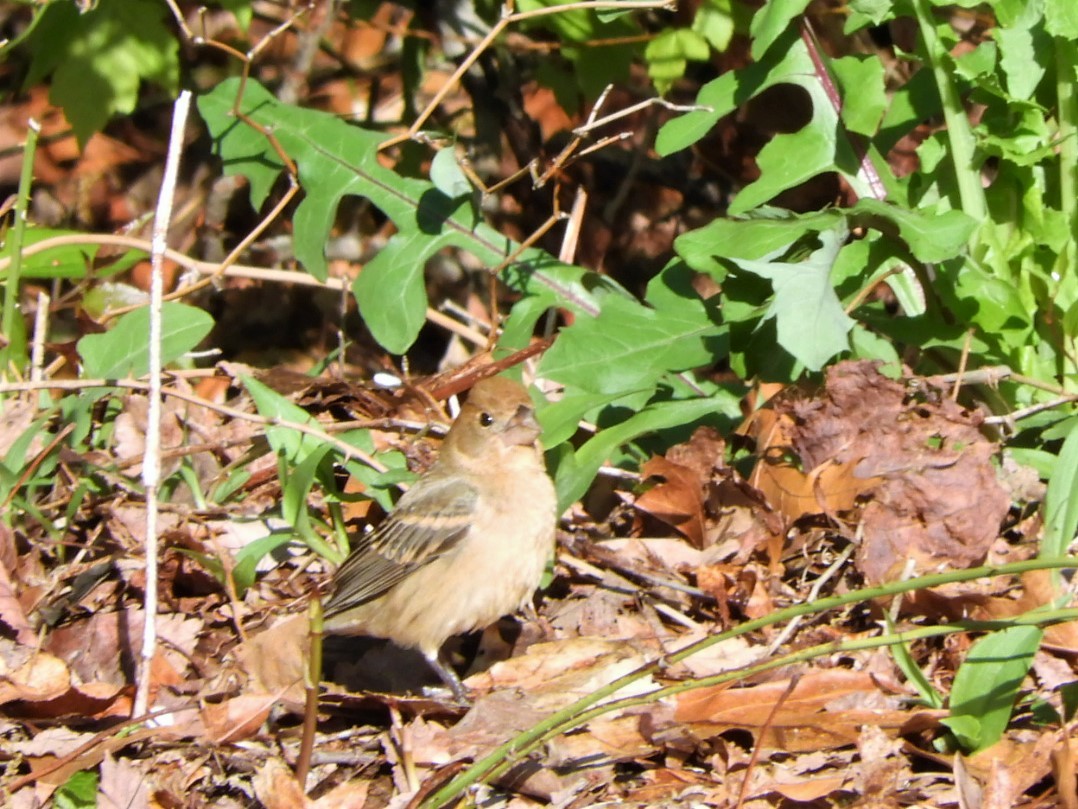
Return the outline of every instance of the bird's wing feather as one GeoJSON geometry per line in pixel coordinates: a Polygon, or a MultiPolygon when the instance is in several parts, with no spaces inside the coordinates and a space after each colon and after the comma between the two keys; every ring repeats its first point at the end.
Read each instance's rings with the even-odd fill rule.
{"type": "Polygon", "coordinates": [[[376,531],[361,538],[335,574],[336,589],[326,605],[325,614],[329,617],[379,597],[416,569],[433,561],[452,549],[466,533],[472,521],[478,495],[474,487],[459,478],[432,478],[428,477],[407,492],[387,519],[376,531]]]}

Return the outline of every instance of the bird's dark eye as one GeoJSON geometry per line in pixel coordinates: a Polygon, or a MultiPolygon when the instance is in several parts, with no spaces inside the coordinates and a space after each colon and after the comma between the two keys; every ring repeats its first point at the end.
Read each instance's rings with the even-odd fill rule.
{"type": "Polygon", "coordinates": [[[481,426],[485,427],[489,427],[494,423],[494,419],[490,414],[486,412],[482,412],[479,416],[479,422],[481,426]]]}

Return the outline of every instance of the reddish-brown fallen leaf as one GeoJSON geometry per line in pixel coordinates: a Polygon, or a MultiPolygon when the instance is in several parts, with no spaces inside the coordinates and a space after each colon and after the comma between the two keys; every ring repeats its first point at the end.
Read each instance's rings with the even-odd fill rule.
{"type": "Polygon", "coordinates": [[[10,528],[0,523],[0,621],[14,631],[18,642],[23,645],[36,648],[38,644],[38,637],[31,626],[22,605],[17,597],[11,573],[17,560],[10,528]]]}
{"type": "Polygon", "coordinates": [[[635,504],[637,508],[668,524],[677,530],[696,547],[704,547],[704,487],[707,481],[699,477],[692,469],[672,462],[660,455],[652,458],[643,465],[642,472],[645,478],[657,478],[662,481],[637,497],[635,504]]]}
{"type": "Polygon", "coordinates": [[[758,415],[757,444],[762,457],[752,480],[773,499],[773,504],[793,520],[805,513],[837,513],[851,511],[858,499],[869,500],[860,516],[862,538],[856,562],[869,581],[880,582],[903,574],[911,561],[915,571],[945,567],[967,567],[983,560],[997,535],[1001,521],[1011,504],[998,480],[991,459],[998,448],[979,431],[979,418],[945,397],[933,397],[931,390],[921,398],[908,400],[905,386],[880,374],[876,362],[846,360],[828,369],[824,388],[814,396],[792,395],[775,400],[772,417],[758,415]],[[798,469],[787,458],[792,453],[801,462],[798,469]]]}
{"type": "Polygon", "coordinates": [[[847,709],[834,707],[832,703],[856,697],[859,702],[880,703],[880,690],[869,673],[841,670],[825,670],[807,672],[788,694],[789,680],[739,688],[710,688],[691,691],[678,697],[676,721],[690,723],[697,733],[710,737],[734,728],[747,730],[757,735],[757,744],[769,749],[798,752],[832,748],[856,743],[860,726],[870,723],[896,734],[913,716],[909,711],[886,707],[875,709],[847,709]],[[776,712],[774,704],[781,702],[776,712]]]}

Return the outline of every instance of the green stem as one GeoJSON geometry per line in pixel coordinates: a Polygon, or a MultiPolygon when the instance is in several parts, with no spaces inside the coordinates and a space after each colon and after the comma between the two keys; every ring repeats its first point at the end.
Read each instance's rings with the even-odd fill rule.
{"type": "Polygon", "coordinates": [[[1068,244],[1068,249],[1073,249],[1073,239],[1078,237],[1078,97],[1075,92],[1076,70],[1078,63],[1078,49],[1074,41],[1058,36],[1055,40],[1060,166],[1059,181],[1061,197],[1061,207],[1072,234],[1072,239],[1068,244]]]}
{"type": "MultiPolygon", "coordinates": [[[[473,784],[496,776],[546,741],[618,706],[637,703],[621,701],[598,705],[634,682],[659,674],[669,666],[718,643],[805,615],[815,614],[849,605],[956,582],[1005,575],[1016,575],[1034,570],[1078,567],[1078,556],[1055,559],[1036,559],[993,567],[981,567],[924,576],[916,579],[900,581],[795,605],[698,641],[672,654],[638,668],[566,707],[499,747],[464,771],[424,801],[422,807],[443,807],[473,784]]],[[[900,633],[887,644],[882,644],[880,637],[849,642],[883,645],[917,639],[921,632],[944,634],[950,631],[967,631],[971,628],[995,628],[1042,620],[1044,616],[1054,616],[1051,620],[1072,620],[1071,611],[1061,610],[1054,613],[1043,613],[1035,619],[1026,617],[1000,622],[972,622],[944,627],[927,627],[900,633]]],[[[682,690],[744,677],[747,672],[743,669],[700,680],[668,687],[682,690]]],[[[812,650],[805,650],[757,665],[766,669],[784,665],[806,653],[822,654],[819,649],[834,650],[833,643],[812,650]]],[[[659,692],[667,694],[666,688],[629,699],[652,702],[659,692]]]]}
{"type": "Polygon", "coordinates": [[[913,6],[925,47],[926,57],[933,74],[940,98],[950,144],[950,151],[963,211],[979,222],[987,222],[988,209],[979,170],[975,163],[975,139],[964,107],[946,66],[948,54],[938,35],[928,0],[914,0],[913,6]]]}
{"type": "Polygon", "coordinates": [[[27,363],[25,324],[18,310],[19,290],[23,247],[28,207],[33,176],[33,166],[40,126],[35,120],[31,119],[28,126],[17,197],[14,209],[14,221],[10,242],[10,263],[5,281],[3,311],[0,317],[0,331],[8,342],[0,351],[0,379],[19,378],[27,363]]]}

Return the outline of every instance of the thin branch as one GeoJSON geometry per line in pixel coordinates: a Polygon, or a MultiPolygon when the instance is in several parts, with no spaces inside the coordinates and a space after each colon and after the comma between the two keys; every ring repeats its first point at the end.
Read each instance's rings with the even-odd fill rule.
{"type": "Polygon", "coordinates": [[[158,573],[157,560],[159,547],[157,534],[158,492],[161,475],[160,451],[161,445],[162,359],[161,355],[163,290],[163,265],[180,159],[183,149],[184,134],[190,107],[191,91],[183,90],[176,100],[165,167],[154,220],[151,259],[150,317],[149,322],[149,382],[145,456],[142,471],[146,502],[146,524],[144,618],[141,657],[132,715],[142,715],[148,710],[152,680],[152,662],[156,652],[157,635],[156,626],[158,591],[158,573]]]}

